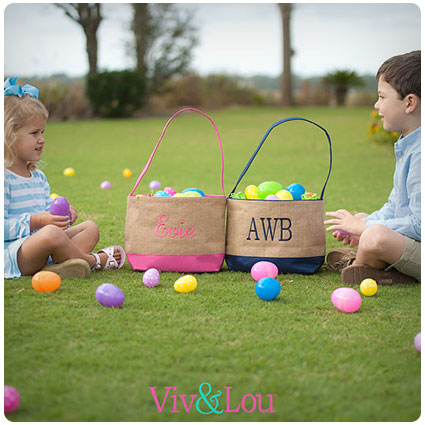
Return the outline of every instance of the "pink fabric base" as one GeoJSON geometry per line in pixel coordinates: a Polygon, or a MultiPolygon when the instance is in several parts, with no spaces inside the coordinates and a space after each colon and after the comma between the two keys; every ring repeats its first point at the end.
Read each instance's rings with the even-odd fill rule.
{"type": "Polygon", "coordinates": [[[161,271],[170,272],[180,272],[184,273],[195,272],[215,272],[221,269],[224,259],[224,254],[196,255],[144,255],[127,253],[127,258],[129,263],[133,269],[143,271],[152,268],[156,268],[161,271]]]}

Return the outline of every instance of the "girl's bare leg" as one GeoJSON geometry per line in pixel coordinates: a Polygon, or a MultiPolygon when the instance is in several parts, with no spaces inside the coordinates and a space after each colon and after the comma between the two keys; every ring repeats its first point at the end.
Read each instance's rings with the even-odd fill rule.
{"type": "Polygon", "coordinates": [[[79,247],[81,251],[85,253],[89,253],[93,251],[99,240],[99,231],[97,225],[92,221],[85,221],[66,230],[65,232],[74,244],[79,247]]]}
{"type": "MultiPolygon", "coordinates": [[[[35,273],[45,266],[50,255],[56,263],[60,263],[69,259],[76,258],[81,258],[88,262],[91,268],[95,265],[95,257],[84,251],[80,248],[87,249],[93,242],[89,242],[83,235],[82,231],[75,231],[75,235],[71,232],[72,239],[68,233],[53,225],[49,225],[44,227],[25,240],[18,252],[18,266],[22,275],[31,275],[35,273]],[[75,244],[74,240],[78,241],[75,244]]],[[[102,268],[106,264],[107,256],[105,253],[99,254],[102,268]]],[[[120,258],[119,252],[115,252],[114,256],[119,262],[120,258]]]]}

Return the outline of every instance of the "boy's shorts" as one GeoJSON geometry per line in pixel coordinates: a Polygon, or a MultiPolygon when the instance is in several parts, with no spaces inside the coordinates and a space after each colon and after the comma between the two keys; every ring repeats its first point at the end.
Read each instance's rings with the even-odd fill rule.
{"type": "Polygon", "coordinates": [[[406,243],[403,253],[400,259],[395,263],[389,266],[386,270],[394,268],[401,272],[405,274],[413,277],[420,281],[421,277],[421,242],[405,237],[406,243]]]}

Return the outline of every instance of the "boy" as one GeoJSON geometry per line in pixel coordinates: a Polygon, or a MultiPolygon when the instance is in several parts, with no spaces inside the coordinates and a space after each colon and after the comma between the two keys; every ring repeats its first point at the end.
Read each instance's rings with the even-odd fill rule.
{"type": "Polygon", "coordinates": [[[330,251],[327,258],[328,268],[341,271],[341,279],[344,284],[359,285],[364,278],[373,278],[380,284],[410,283],[420,280],[421,272],[421,118],[421,51],[414,51],[409,53],[393,57],[384,62],[377,72],[378,90],[378,100],[374,106],[382,118],[383,128],[388,131],[401,133],[400,139],[393,145],[397,162],[394,174],[394,185],[388,200],[381,209],[369,215],[362,213],[354,215],[343,209],[325,214],[333,219],[325,220],[327,231],[334,231],[333,236],[344,245],[357,246],[357,252],[344,248],[335,249],[330,251]]]}

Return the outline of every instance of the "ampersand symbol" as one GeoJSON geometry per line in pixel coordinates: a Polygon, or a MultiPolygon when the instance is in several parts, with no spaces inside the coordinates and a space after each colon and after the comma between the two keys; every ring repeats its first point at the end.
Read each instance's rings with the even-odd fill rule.
{"type": "Polygon", "coordinates": [[[217,391],[217,394],[212,396],[208,399],[207,397],[211,392],[212,391],[211,386],[208,382],[203,382],[199,387],[199,393],[201,397],[197,400],[196,405],[196,409],[202,414],[209,414],[214,413],[219,414],[223,413],[223,410],[219,411],[217,410],[219,403],[217,399],[221,394],[221,391],[217,391]],[[201,402],[202,399],[209,408],[211,410],[207,412],[202,411],[199,407],[199,403],[201,402]],[[205,384],[208,388],[208,392],[204,395],[202,388],[205,384]],[[212,402],[214,402],[214,406],[213,408],[212,402]]]}

